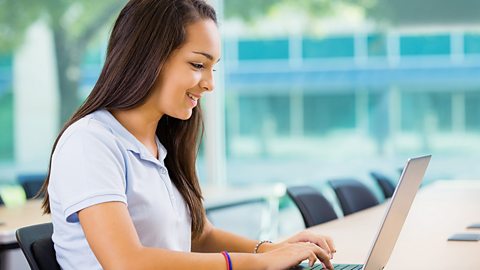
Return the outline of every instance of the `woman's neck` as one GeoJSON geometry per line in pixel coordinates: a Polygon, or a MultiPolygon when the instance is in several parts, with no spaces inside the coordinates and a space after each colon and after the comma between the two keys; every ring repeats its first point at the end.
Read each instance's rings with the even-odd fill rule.
{"type": "Polygon", "coordinates": [[[158,152],[156,142],[156,131],[158,123],[162,116],[163,115],[159,113],[155,114],[150,110],[146,110],[145,106],[140,106],[133,109],[127,110],[111,110],[112,115],[135,137],[156,157],[158,158],[158,152]]]}

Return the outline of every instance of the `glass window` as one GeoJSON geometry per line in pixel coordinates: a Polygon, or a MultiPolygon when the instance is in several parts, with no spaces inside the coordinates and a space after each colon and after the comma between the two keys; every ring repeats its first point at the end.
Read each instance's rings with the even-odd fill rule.
{"type": "Polygon", "coordinates": [[[12,81],[12,56],[8,54],[0,54],[0,131],[0,162],[12,162],[14,155],[14,125],[13,123],[14,119],[12,81]]]}
{"type": "Polygon", "coordinates": [[[337,129],[355,129],[355,98],[354,94],[347,93],[345,94],[337,94],[333,93],[328,95],[308,94],[304,96],[304,120],[305,134],[308,135],[317,135],[315,136],[323,135],[336,130],[337,129]]]}
{"type": "Polygon", "coordinates": [[[347,37],[337,37],[319,38],[305,37],[303,40],[303,58],[328,58],[349,57],[353,57],[354,53],[354,40],[352,36],[347,37]]]}
{"type": "Polygon", "coordinates": [[[465,93],[465,97],[466,127],[467,131],[476,133],[480,132],[480,89],[477,90],[465,93]]]}
{"type": "Polygon", "coordinates": [[[402,130],[407,131],[423,132],[430,124],[435,131],[444,131],[448,132],[452,130],[452,104],[451,93],[446,92],[420,92],[406,91],[402,93],[402,130]]]}
{"type": "Polygon", "coordinates": [[[288,59],[289,55],[289,47],[288,40],[284,39],[270,39],[250,40],[240,40],[238,44],[239,58],[241,60],[248,60],[271,59],[288,59]]]}
{"type": "Polygon", "coordinates": [[[450,48],[451,50],[450,41],[450,35],[434,35],[416,36],[412,36],[406,35],[400,37],[400,51],[401,55],[410,56],[418,56],[441,55],[446,55],[450,54],[450,48]]]}
{"type": "Polygon", "coordinates": [[[372,34],[368,35],[367,40],[368,52],[368,56],[386,56],[387,52],[386,36],[384,34],[380,34],[376,33],[378,34],[372,34]]]}
{"type": "Polygon", "coordinates": [[[464,44],[465,54],[480,54],[480,34],[468,33],[466,35],[465,33],[464,44]]]}

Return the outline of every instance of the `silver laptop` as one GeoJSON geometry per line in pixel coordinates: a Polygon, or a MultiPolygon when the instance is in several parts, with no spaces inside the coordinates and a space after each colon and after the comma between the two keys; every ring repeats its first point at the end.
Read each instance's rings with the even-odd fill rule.
{"type": "MultiPolygon", "coordinates": [[[[409,159],[403,171],[382,222],[369,253],[367,261],[364,265],[350,265],[342,264],[334,265],[335,269],[350,270],[382,270],[387,263],[400,233],[418,189],[423,178],[427,167],[431,158],[431,155],[409,159]]],[[[311,268],[303,264],[293,269],[313,269],[318,270],[322,269],[322,264],[315,265],[311,268]]]]}

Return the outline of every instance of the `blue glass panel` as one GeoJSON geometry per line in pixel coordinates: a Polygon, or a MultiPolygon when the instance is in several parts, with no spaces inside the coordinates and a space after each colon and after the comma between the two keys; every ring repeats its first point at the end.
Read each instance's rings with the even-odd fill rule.
{"type": "Polygon", "coordinates": [[[424,132],[428,125],[435,125],[436,129],[444,131],[451,131],[452,127],[452,122],[451,93],[447,92],[433,92],[429,93],[413,91],[405,91],[402,95],[402,102],[401,100],[402,108],[402,130],[411,131],[424,132]],[[427,117],[432,117],[434,118],[427,119],[427,117]]]}
{"type": "Polygon", "coordinates": [[[383,34],[372,34],[367,37],[367,45],[368,55],[371,56],[385,56],[387,53],[387,40],[385,35],[383,34]]]}
{"type": "Polygon", "coordinates": [[[473,131],[477,132],[480,131],[480,106],[477,105],[480,104],[480,91],[473,91],[465,94],[465,107],[466,111],[465,118],[465,123],[467,131],[473,131]]]}
{"type": "Polygon", "coordinates": [[[5,67],[11,67],[12,65],[12,55],[8,54],[0,54],[0,68],[5,67]]]}
{"type": "Polygon", "coordinates": [[[289,55],[289,43],[287,39],[278,39],[274,40],[243,40],[239,41],[238,46],[239,60],[277,59],[288,59],[289,55]]]}
{"type": "MultiPolygon", "coordinates": [[[[252,96],[240,96],[239,99],[240,121],[240,134],[245,135],[254,135],[261,136],[267,122],[273,120],[275,127],[275,133],[284,135],[290,133],[290,116],[289,112],[290,108],[290,103],[289,96],[283,96],[263,95],[259,96],[256,95],[252,96]]],[[[262,89],[257,90],[262,92],[262,89]]]]}
{"type": "Polygon", "coordinates": [[[8,93],[0,95],[0,130],[3,132],[0,132],[0,161],[12,161],[14,154],[14,135],[13,128],[14,130],[13,115],[13,93],[9,92],[8,93]]]}
{"type": "Polygon", "coordinates": [[[87,50],[83,57],[82,62],[83,65],[103,65],[104,60],[103,62],[102,54],[103,54],[100,48],[96,48],[93,50],[87,50]]]}
{"type": "Polygon", "coordinates": [[[13,59],[12,55],[8,54],[0,54],[0,96],[1,96],[7,92],[10,92],[13,78],[12,77],[12,63],[13,59]]]}
{"type": "Polygon", "coordinates": [[[404,36],[400,37],[400,54],[405,56],[424,55],[446,55],[450,54],[450,35],[433,35],[431,36],[404,36]]]}
{"type": "Polygon", "coordinates": [[[465,54],[480,54],[480,34],[466,34],[464,40],[464,46],[465,54]]]}
{"type": "Polygon", "coordinates": [[[356,120],[355,109],[355,98],[354,93],[346,93],[342,94],[330,94],[326,95],[310,94],[305,95],[303,100],[304,108],[304,130],[306,135],[322,135],[340,128],[354,128],[356,120]]]}
{"type": "Polygon", "coordinates": [[[332,37],[323,39],[309,38],[304,38],[303,43],[303,58],[325,58],[348,57],[354,57],[354,39],[352,35],[348,37],[332,37]]]}

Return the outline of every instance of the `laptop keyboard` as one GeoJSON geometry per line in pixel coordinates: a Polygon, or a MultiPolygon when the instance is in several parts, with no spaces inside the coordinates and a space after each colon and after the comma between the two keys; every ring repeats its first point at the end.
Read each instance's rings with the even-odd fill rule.
{"type": "MultiPolygon", "coordinates": [[[[334,264],[334,270],[361,270],[363,267],[363,265],[342,264],[334,264]]],[[[312,267],[298,266],[301,268],[293,268],[293,269],[312,270],[320,270],[325,269],[321,264],[317,264],[312,267]]]]}
{"type": "Polygon", "coordinates": [[[334,270],[361,270],[363,267],[363,265],[353,265],[347,264],[349,265],[343,264],[336,264],[338,265],[334,265],[334,270]]]}

